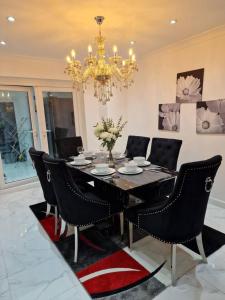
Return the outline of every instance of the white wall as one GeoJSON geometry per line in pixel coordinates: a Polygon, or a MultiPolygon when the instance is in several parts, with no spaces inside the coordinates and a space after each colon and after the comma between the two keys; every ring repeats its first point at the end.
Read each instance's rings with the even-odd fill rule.
{"type": "MultiPolygon", "coordinates": [[[[93,125],[99,120],[102,115],[106,115],[115,119],[122,115],[128,123],[122,137],[116,145],[116,149],[124,150],[128,134],[134,134],[150,136],[151,138],[155,136],[164,137],[179,138],[183,140],[179,161],[179,165],[184,162],[206,158],[216,154],[222,154],[224,160],[217,177],[212,195],[221,200],[225,201],[225,135],[197,135],[195,127],[196,118],[195,109],[195,104],[183,104],[181,108],[181,128],[179,133],[165,132],[158,130],[158,103],[171,103],[175,102],[176,90],[176,73],[199,68],[205,68],[203,95],[203,100],[211,100],[225,97],[225,26],[224,26],[185,40],[170,46],[151,53],[141,60],[138,61],[140,69],[135,78],[134,85],[126,91],[115,91],[113,98],[107,106],[103,108],[97,104],[97,100],[93,96],[92,86],[85,94],[85,100],[84,98],[88,145],[89,149],[95,149],[99,147],[99,143],[93,135],[93,125]]],[[[0,85],[1,83],[1,77],[34,78],[60,80],[66,82],[67,78],[63,72],[65,62],[57,60],[39,59],[28,57],[16,57],[0,56],[0,85]]]]}
{"type": "Polygon", "coordinates": [[[158,130],[158,104],[163,103],[171,103],[175,102],[176,96],[176,74],[183,71],[201,68],[205,69],[203,93],[203,100],[212,100],[220,98],[225,98],[225,27],[221,27],[194,37],[147,55],[139,64],[140,70],[133,87],[127,91],[127,102],[128,132],[135,134],[146,135],[151,137],[165,137],[182,139],[183,143],[180,154],[179,161],[179,165],[184,162],[204,159],[220,153],[224,159],[217,176],[213,191],[212,196],[218,199],[225,201],[225,135],[202,135],[196,134],[196,104],[182,104],[181,109],[181,124],[179,133],[162,131],[158,130]]]}

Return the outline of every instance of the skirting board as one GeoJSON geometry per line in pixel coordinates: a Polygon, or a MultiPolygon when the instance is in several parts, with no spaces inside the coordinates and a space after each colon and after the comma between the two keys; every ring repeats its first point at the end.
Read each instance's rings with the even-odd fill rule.
{"type": "Polygon", "coordinates": [[[225,201],[224,201],[220,199],[218,199],[214,197],[210,197],[210,199],[209,199],[211,204],[216,205],[214,206],[220,207],[225,209],[225,201]]]}

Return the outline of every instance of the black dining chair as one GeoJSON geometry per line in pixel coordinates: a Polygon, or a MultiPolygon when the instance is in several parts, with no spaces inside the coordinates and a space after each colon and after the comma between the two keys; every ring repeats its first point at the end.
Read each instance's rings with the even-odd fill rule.
{"type": "Polygon", "coordinates": [[[42,151],[38,151],[34,148],[32,146],[29,150],[29,152],[33,165],[36,170],[43,192],[45,200],[47,204],[46,216],[50,214],[51,209],[53,206],[55,217],[55,235],[57,234],[58,224],[58,213],[56,197],[51,183],[47,181],[46,169],[43,160],[43,155],[46,153],[42,151]]]}
{"type": "Polygon", "coordinates": [[[129,221],[129,246],[132,247],[133,224],[144,230],[153,237],[163,242],[171,244],[171,270],[172,284],[175,285],[176,281],[176,245],[187,242],[191,240],[196,239],[199,251],[202,257],[203,262],[207,262],[202,242],[202,232],[207,205],[209,197],[217,171],[221,163],[222,158],[219,154],[207,160],[182,164],[174,189],[169,198],[165,197],[162,197],[155,206],[149,206],[146,203],[138,207],[127,209],[125,212],[125,216],[129,221]]]}
{"type": "Polygon", "coordinates": [[[55,141],[57,147],[58,157],[64,159],[69,159],[69,157],[78,155],[77,147],[82,146],[83,146],[83,144],[81,136],[77,136],[75,137],[69,137],[57,139],[55,141]]]}
{"type": "Polygon", "coordinates": [[[172,171],[176,170],[178,158],[180,150],[182,144],[182,140],[175,139],[161,138],[153,138],[152,141],[151,150],[148,159],[152,164],[161,166],[162,167],[166,168],[172,171]]]}
{"type": "MultiPolygon", "coordinates": [[[[148,160],[154,165],[160,166],[171,171],[175,171],[176,170],[178,158],[182,143],[182,140],[175,139],[161,138],[153,138],[150,153],[148,160]]],[[[174,187],[175,179],[171,178],[172,179],[157,183],[155,185],[147,186],[143,187],[134,191],[133,192],[133,196],[137,197],[143,200],[154,203],[158,199],[160,195],[165,196],[169,195],[172,191],[174,187]],[[150,196],[151,193],[151,198],[150,196]]]]}
{"type": "Polygon", "coordinates": [[[78,232],[80,227],[98,223],[99,222],[109,218],[113,215],[122,212],[120,201],[111,201],[102,198],[96,193],[94,188],[91,187],[87,188],[80,187],[73,179],[70,172],[70,167],[66,165],[65,160],[52,158],[48,155],[44,153],[43,160],[46,166],[49,179],[53,185],[57,200],[60,215],[63,221],[74,226],[75,243],[74,262],[77,262],[78,254],[78,232]]]}
{"type": "Polygon", "coordinates": [[[146,155],[150,138],[148,137],[141,136],[129,135],[128,137],[126,149],[126,157],[131,159],[134,157],[139,156],[146,157],[146,155]]]}
{"type": "MultiPolygon", "coordinates": [[[[153,138],[152,141],[151,150],[148,159],[152,164],[160,166],[167,169],[171,171],[175,171],[177,167],[177,163],[179,154],[182,144],[182,140],[175,139],[161,138],[153,138]]],[[[174,185],[175,181],[176,180],[172,179],[162,183],[158,186],[154,188],[154,193],[159,193],[162,195],[168,195],[172,192],[174,185]]]]}

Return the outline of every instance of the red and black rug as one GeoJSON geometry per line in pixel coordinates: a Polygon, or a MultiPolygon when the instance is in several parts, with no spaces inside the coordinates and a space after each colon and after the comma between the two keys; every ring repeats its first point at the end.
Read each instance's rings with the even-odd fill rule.
{"type": "MultiPolygon", "coordinates": [[[[161,268],[164,264],[159,265],[157,269],[149,271],[142,265],[129,255],[123,248],[127,246],[127,242],[126,238],[122,241],[118,231],[116,221],[114,224],[110,223],[102,223],[98,225],[80,232],[79,235],[79,244],[78,263],[73,263],[74,253],[74,235],[65,236],[60,238],[58,234],[54,236],[54,216],[52,215],[46,217],[44,212],[46,211],[45,203],[40,203],[30,207],[51,239],[55,244],[64,258],[77,276],[92,298],[105,299],[109,300],[130,299],[152,299],[165,289],[165,285],[155,278],[154,276],[161,268]]],[[[143,233],[135,232],[135,241],[143,237],[143,233]]]]}
{"type": "MultiPolygon", "coordinates": [[[[54,215],[45,216],[46,206],[45,202],[30,206],[31,209],[40,222],[42,226],[59,250],[62,255],[93,299],[94,298],[109,300],[136,299],[143,300],[152,299],[165,289],[165,285],[153,276],[161,269],[165,262],[163,262],[154,270],[148,270],[123,250],[127,245],[127,237],[122,242],[119,232],[119,224],[115,223],[105,222],[99,224],[91,228],[84,230],[79,233],[79,244],[78,263],[73,263],[74,253],[74,235],[59,237],[59,232],[55,237],[54,232],[54,215]]],[[[213,253],[225,244],[225,234],[207,226],[204,226],[202,234],[203,238],[203,243],[206,255],[207,256],[213,253]]],[[[184,244],[184,245],[195,252],[199,254],[195,240],[184,244]]],[[[147,235],[135,228],[134,233],[134,240],[136,241],[147,235]]]]}

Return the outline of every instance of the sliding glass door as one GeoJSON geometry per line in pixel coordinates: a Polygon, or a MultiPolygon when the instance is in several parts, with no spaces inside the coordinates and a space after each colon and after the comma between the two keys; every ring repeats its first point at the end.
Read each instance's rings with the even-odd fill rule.
{"type": "Polygon", "coordinates": [[[85,117],[83,99],[82,95],[78,97],[74,90],[70,88],[61,88],[37,87],[31,88],[12,86],[0,86],[0,189],[18,185],[36,180],[36,172],[33,166],[28,152],[30,147],[34,146],[38,149],[50,153],[53,157],[58,157],[57,148],[57,140],[63,138],[77,136],[81,136],[85,147],[86,143],[86,136],[85,117]]]}
{"type": "Polygon", "coordinates": [[[32,90],[28,88],[10,87],[0,87],[0,188],[9,187],[22,180],[27,180],[36,176],[35,170],[33,168],[31,160],[28,151],[30,147],[38,144],[38,139],[35,116],[34,103],[33,104],[32,90]]]}
{"type": "Polygon", "coordinates": [[[68,137],[73,137],[79,135],[81,135],[85,145],[85,129],[84,131],[85,121],[83,107],[83,103],[79,105],[77,97],[74,90],[69,88],[57,88],[44,87],[36,89],[37,99],[37,106],[40,129],[41,135],[42,149],[47,152],[54,157],[58,157],[57,148],[57,140],[68,137]]]}
{"type": "Polygon", "coordinates": [[[43,92],[44,110],[45,114],[46,126],[47,137],[48,143],[49,153],[55,157],[57,157],[57,150],[56,143],[57,139],[59,139],[68,137],[72,137],[76,135],[75,124],[75,119],[73,103],[73,96],[72,92],[43,92]]]}

